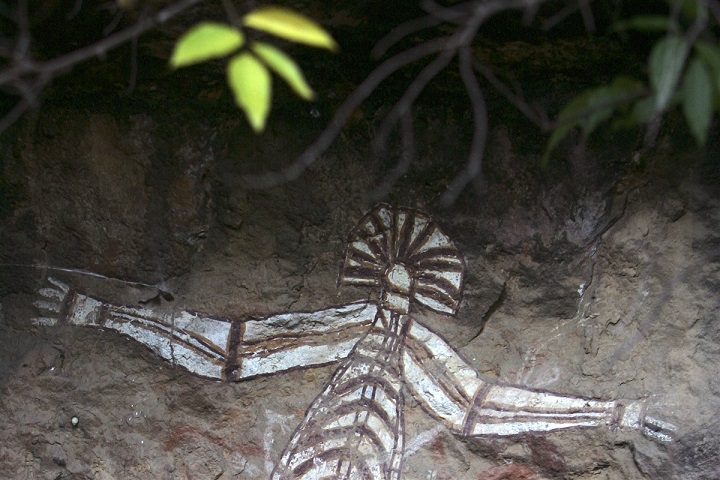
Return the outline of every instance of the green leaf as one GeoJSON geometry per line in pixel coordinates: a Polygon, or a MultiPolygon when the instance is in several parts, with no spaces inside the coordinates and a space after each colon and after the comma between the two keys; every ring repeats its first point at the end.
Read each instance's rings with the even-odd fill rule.
{"type": "MultiPolygon", "coordinates": [[[[582,128],[584,135],[589,136],[599,124],[608,118],[614,110],[614,106],[610,104],[611,96],[608,87],[602,86],[588,90],[579,96],[576,103],[569,105],[572,115],[580,117],[576,119],[575,123],[582,128]]],[[[560,119],[562,120],[564,116],[561,112],[560,119]]]]}
{"type": "Polygon", "coordinates": [[[274,6],[258,7],[243,17],[243,24],[248,27],[269,33],[287,40],[312,46],[324,48],[334,51],[338,48],[337,44],[327,31],[312,20],[292,10],[282,7],[274,6]]]}
{"type": "Polygon", "coordinates": [[[613,110],[611,107],[601,107],[593,111],[593,107],[597,108],[596,102],[603,96],[597,92],[609,87],[603,86],[584,91],[568,103],[559,113],[557,121],[558,125],[554,130],[549,139],[541,163],[543,166],[547,165],[550,155],[557,145],[577,126],[581,128],[586,136],[590,134],[596,126],[611,115],[613,110]]]}
{"type": "Polygon", "coordinates": [[[720,49],[716,46],[703,41],[698,41],[694,44],[696,51],[700,57],[704,61],[710,72],[715,85],[716,93],[720,93],[720,49]]]}
{"type": "Polygon", "coordinates": [[[707,6],[702,2],[695,0],[676,0],[671,2],[674,7],[678,7],[686,19],[693,21],[698,18],[707,18],[707,6]]]}
{"type": "Polygon", "coordinates": [[[632,118],[635,125],[639,124],[646,123],[652,120],[656,114],[655,107],[657,101],[654,95],[652,95],[636,102],[632,110],[632,118]]]}
{"type": "Polygon", "coordinates": [[[233,92],[236,103],[244,112],[253,130],[258,133],[264,130],[270,109],[272,94],[272,81],[269,71],[259,60],[249,53],[241,53],[230,60],[227,71],[228,82],[233,92]]]}
{"type": "Polygon", "coordinates": [[[629,77],[620,76],[614,79],[610,84],[592,88],[581,93],[567,104],[558,115],[558,125],[551,135],[542,160],[542,164],[547,164],[551,152],[564,137],[576,126],[583,130],[584,135],[588,136],[602,123],[612,116],[619,105],[630,100],[644,89],[642,83],[629,77]]]}
{"type": "Polygon", "coordinates": [[[644,88],[641,82],[627,77],[620,76],[614,79],[609,85],[598,87],[591,91],[588,101],[587,107],[589,112],[581,125],[586,136],[589,136],[597,127],[601,123],[605,121],[612,116],[618,106],[622,103],[630,100],[644,88]]]}
{"type": "Polygon", "coordinates": [[[613,31],[620,32],[630,30],[634,30],[642,32],[666,32],[672,26],[672,22],[668,16],[658,15],[640,15],[629,19],[619,21],[613,24],[612,29],[613,31]]]}
{"type": "Polygon", "coordinates": [[[251,47],[254,53],[272,69],[276,73],[285,80],[298,96],[308,101],[313,99],[315,95],[313,91],[307,82],[299,66],[288,56],[285,53],[273,46],[262,42],[255,42],[251,47]]]}
{"type": "Polygon", "coordinates": [[[242,46],[244,42],[243,34],[237,29],[225,24],[210,22],[203,22],[193,27],[180,37],[177,41],[169,63],[173,68],[177,68],[228,55],[242,46]]]}
{"type": "Polygon", "coordinates": [[[624,101],[632,100],[632,97],[643,90],[642,83],[629,77],[619,76],[612,80],[610,84],[592,88],[583,92],[570,102],[563,109],[559,115],[558,120],[561,124],[565,121],[572,120],[578,125],[582,127],[585,134],[589,134],[612,113],[617,106],[624,101]]]}
{"type": "Polygon", "coordinates": [[[562,124],[554,129],[548,141],[545,151],[541,160],[541,166],[546,167],[549,162],[551,153],[553,152],[556,147],[568,134],[575,126],[575,124],[562,124]]]}
{"type": "Polygon", "coordinates": [[[703,62],[699,58],[694,58],[691,62],[685,74],[683,82],[683,111],[691,131],[697,143],[701,146],[705,144],[713,112],[713,87],[711,78],[703,62]]]}
{"type": "Polygon", "coordinates": [[[648,63],[650,84],[655,93],[656,104],[655,105],[655,112],[659,113],[667,109],[676,91],[678,82],[686,60],[688,52],[688,45],[684,38],[677,36],[666,36],[658,41],[653,47],[650,54],[648,63]]]}

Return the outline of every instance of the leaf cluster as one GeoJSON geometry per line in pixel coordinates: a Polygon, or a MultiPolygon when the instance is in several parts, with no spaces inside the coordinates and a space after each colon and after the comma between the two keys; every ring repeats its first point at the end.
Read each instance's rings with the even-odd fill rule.
{"type": "Polygon", "coordinates": [[[647,59],[647,80],[639,80],[627,77],[617,77],[608,84],[586,90],[569,102],[559,114],[556,126],[548,142],[542,163],[547,163],[553,150],[566,135],[575,128],[580,128],[587,137],[600,125],[615,115],[614,127],[628,127],[648,123],[679,106],[682,110],[690,131],[699,146],[703,146],[707,139],[713,115],[720,107],[720,45],[710,32],[709,15],[704,2],[692,0],[667,0],[669,13],[665,15],[640,15],[614,23],[613,30],[620,34],[631,31],[660,35],[652,46],[647,59]]]}
{"type": "Polygon", "coordinates": [[[242,109],[253,130],[259,133],[264,130],[272,101],[272,72],[282,78],[301,99],[312,100],[315,94],[297,63],[282,50],[268,43],[259,41],[248,41],[244,29],[252,29],[267,33],[286,40],[333,51],[337,50],[337,44],[327,32],[312,20],[290,9],[274,6],[257,7],[242,17],[239,26],[215,22],[201,22],[190,29],[177,40],[169,65],[176,69],[210,60],[230,56],[226,69],[227,80],[237,105],[242,109]]]}

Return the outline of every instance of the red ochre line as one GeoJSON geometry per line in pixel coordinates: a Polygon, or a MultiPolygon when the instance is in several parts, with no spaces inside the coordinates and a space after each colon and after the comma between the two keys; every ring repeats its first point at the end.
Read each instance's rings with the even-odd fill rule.
{"type": "Polygon", "coordinates": [[[339,462],[346,461],[350,463],[350,471],[355,470],[361,472],[362,480],[380,480],[388,478],[384,471],[382,479],[375,479],[373,478],[368,466],[358,454],[349,450],[348,448],[337,448],[324,451],[300,464],[292,471],[294,478],[301,478],[313,468],[314,464],[314,458],[318,458],[326,462],[338,461],[339,462]]]}
{"type": "Polygon", "coordinates": [[[386,465],[392,451],[385,450],[381,441],[375,432],[363,424],[354,426],[325,430],[321,432],[314,432],[310,435],[304,437],[298,445],[293,450],[291,458],[309,450],[314,454],[311,458],[294,468],[292,472],[301,475],[311,469],[305,465],[309,464],[313,465],[312,458],[323,458],[324,454],[335,451],[343,451],[348,458],[359,461],[367,455],[378,460],[378,464],[382,464],[386,465]],[[349,441],[359,443],[365,439],[373,447],[374,453],[369,455],[366,454],[362,455],[356,449],[346,443],[349,441]],[[337,447],[327,450],[323,450],[323,442],[331,440],[339,440],[343,442],[343,447],[337,447]],[[358,433],[361,438],[356,438],[358,433]]]}
{"type": "Polygon", "coordinates": [[[247,341],[240,343],[237,348],[237,358],[261,357],[265,357],[283,352],[288,352],[304,346],[307,347],[324,347],[332,345],[336,345],[357,339],[366,333],[369,324],[362,324],[346,328],[330,330],[322,333],[308,334],[293,336],[279,336],[271,340],[247,341]]]}
{"type": "MultiPolygon", "coordinates": [[[[415,220],[415,215],[406,215],[405,221],[400,229],[396,243],[396,249],[397,257],[401,259],[405,258],[412,239],[412,234],[414,230],[415,220]]],[[[397,213],[395,218],[396,222],[400,219],[397,213]]]]}
{"type": "Polygon", "coordinates": [[[175,344],[181,345],[211,360],[225,359],[225,351],[203,336],[192,332],[184,332],[199,344],[200,347],[178,336],[175,332],[177,331],[173,326],[159,320],[140,316],[132,317],[126,313],[119,310],[114,312],[111,311],[106,320],[111,320],[120,323],[129,324],[145,330],[152,331],[156,333],[164,335],[171,342],[175,344]]]}
{"type": "Polygon", "coordinates": [[[413,260],[413,256],[417,254],[418,249],[427,242],[427,241],[431,236],[433,232],[437,227],[433,222],[428,222],[418,234],[418,236],[408,245],[403,258],[408,263],[415,263],[413,260]]]}
{"type": "Polygon", "coordinates": [[[398,417],[396,416],[390,417],[384,409],[376,402],[365,397],[344,401],[342,400],[346,397],[341,397],[333,400],[337,403],[331,412],[326,413],[327,419],[322,423],[326,425],[330,424],[338,419],[342,416],[353,413],[357,416],[364,412],[368,412],[368,420],[371,413],[379,418],[385,426],[386,430],[393,433],[393,436],[397,437],[398,417]]]}
{"type": "Polygon", "coordinates": [[[452,401],[461,409],[465,409],[471,400],[459,386],[457,380],[445,374],[446,368],[429,368],[424,363],[433,359],[433,355],[431,351],[425,347],[422,343],[414,341],[413,337],[407,337],[411,340],[406,343],[405,352],[443,392],[452,401]],[[438,371],[443,372],[441,376],[434,373],[438,371]]]}

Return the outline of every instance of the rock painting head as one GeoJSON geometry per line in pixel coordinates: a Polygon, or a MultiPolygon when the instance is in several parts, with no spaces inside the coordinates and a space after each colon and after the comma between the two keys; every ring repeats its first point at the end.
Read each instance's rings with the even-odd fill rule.
{"type": "Polygon", "coordinates": [[[460,303],[465,266],[461,253],[451,240],[427,214],[410,208],[396,208],[380,204],[361,219],[357,226],[350,233],[343,264],[337,285],[359,285],[379,287],[383,306],[389,310],[407,314],[415,303],[439,313],[454,315],[460,303]]]}

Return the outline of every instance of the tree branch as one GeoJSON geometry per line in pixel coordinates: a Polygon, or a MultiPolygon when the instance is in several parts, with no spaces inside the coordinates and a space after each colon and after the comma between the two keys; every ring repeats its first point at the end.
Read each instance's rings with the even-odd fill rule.
{"type": "Polygon", "coordinates": [[[483,93],[478,83],[472,64],[472,54],[469,46],[464,46],[459,53],[459,71],[470,100],[473,114],[474,134],[466,165],[462,172],[457,175],[441,198],[442,206],[449,206],[455,201],[466,185],[481,173],[482,162],[488,134],[488,128],[487,107],[483,93]]]}
{"type": "Polygon", "coordinates": [[[445,50],[426,66],[410,84],[401,98],[384,118],[377,132],[375,141],[376,147],[383,148],[392,129],[398,121],[401,118],[407,114],[416,100],[431,80],[447,67],[455,53],[453,50],[445,50]]]}
{"type": "Polygon", "coordinates": [[[369,197],[374,201],[378,201],[387,195],[398,180],[408,172],[410,166],[416,157],[416,152],[412,112],[408,110],[400,117],[401,149],[400,159],[393,169],[388,174],[380,185],[370,193],[369,197]]]}
{"type": "Polygon", "coordinates": [[[289,166],[279,171],[253,175],[244,175],[234,180],[238,185],[255,189],[272,187],[295,179],[323,153],[327,150],[342,129],[354,110],[367,99],[384,80],[401,68],[422,58],[447,49],[448,37],[441,37],[411,48],[396,55],[385,61],[368,75],[364,81],[354,90],[338,108],[331,120],[315,141],[289,166]]]}
{"type": "MultiPolygon", "coordinates": [[[[143,18],[133,25],[123,30],[108,36],[92,44],[49,60],[38,62],[29,57],[30,38],[27,14],[27,0],[19,2],[16,21],[20,34],[15,48],[14,63],[0,72],[0,86],[7,86],[22,91],[22,85],[28,83],[27,77],[36,78],[35,87],[30,89],[36,97],[45,86],[50,83],[52,79],[68,71],[78,64],[95,57],[102,57],[108,52],[136,38],[140,35],[165,22],[190,7],[202,0],[181,0],[159,11],[152,16],[143,18]]],[[[0,133],[11,125],[35,102],[36,98],[30,101],[24,96],[13,109],[0,120],[0,133]]]]}
{"type": "MultiPolygon", "coordinates": [[[[473,0],[449,7],[440,6],[431,2],[426,2],[425,7],[444,20],[461,21],[461,26],[452,35],[431,40],[410,48],[388,59],[373,71],[340,106],[327,126],[314,142],[289,166],[281,170],[264,174],[244,175],[229,182],[248,188],[267,188],[294,180],[322,154],[329,148],[354,110],[373,93],[384,80],[403,67],[433,53],[444,52],[421,72],[422,78],[416,78],[382,124],[392,125],[405,116],[412,102],[427,84],[441,69],[435,71],[443,62],[447,63],[459,51],[465,50],[466,64],[471,56],[469,46],[483,22],[498,12],[515,9],[532,9],[548,0],[473,0]]],[[[484,100],[470,63],[460,71],[473,105],[475,124],[474,138],[466,168],[453,183],[461,189],[478,173],[487,134],[487,114],[484,100]]],[[[409,34],[435,25],[434,20],[424,17],[402,25],[381,40],[380,46],[372,51],[383,52],[409,34]]],[[[455,199],[460,190],[452,192],[448,198],[455,199]]]]}
{"type": "Polygon", "coordinates": [[[501,82],[490,68],[476,60],[473,64],[474,68],[480,72],[486,80],[523,114],[543,131],[549,131],[551,128],[551,123],[548,118],[546,113],[535,108],[524,99],[521,93],[513,92],[508,86],[501,82]]]}

